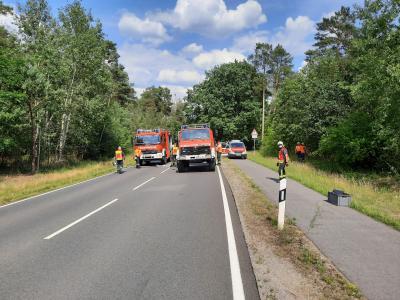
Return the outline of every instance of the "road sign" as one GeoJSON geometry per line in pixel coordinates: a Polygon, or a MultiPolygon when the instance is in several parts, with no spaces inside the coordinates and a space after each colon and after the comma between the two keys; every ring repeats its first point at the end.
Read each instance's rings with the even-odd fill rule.
{"type": "Polygon", "coordinates": [[[258,134],[256,130],[257,129],[253,129],[252,133],[251,134],[251,135],[253,139],[257,139],[258,138],[258,134]]]}

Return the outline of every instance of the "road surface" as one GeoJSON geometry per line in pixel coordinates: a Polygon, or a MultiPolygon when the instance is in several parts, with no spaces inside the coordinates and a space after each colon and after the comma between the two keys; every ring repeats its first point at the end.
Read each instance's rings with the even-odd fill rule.
{"type": "MultiPolygon", "coordinates": [[[[314,243],[352,282],[356,283],[363,293],[368,299],[387,300],[400,300],[400,232],[350,208],[334,206],[326,201],[328,198],[308,188],[293,180],[288,179],[287,188],[286,215],[296,219],[297,225],[314,243]]],[[[276,203],[278,199],[279,185],[277,181],[277,171],[273,171],[249,160],[235,160],[236,164],[256,183],[270,200],[276,203]]],[[[290,173],[290,165],[285,172],[290,173]]]]}
{"type": "Polygon", "coordinates": [[[127,169],[123,175],[113,174],[0,208],[0,299],[241,299],[244,293],[246,299],[258,299],[258,291],[235,205],[229,186],[222,175],[222,187],[218,172],[208,172],[199,167],[190,172],[180,174],[167,166],[146,166],[139,169],[127,169]],[[226,190],[226,199],[222,198],[226,190]]]}

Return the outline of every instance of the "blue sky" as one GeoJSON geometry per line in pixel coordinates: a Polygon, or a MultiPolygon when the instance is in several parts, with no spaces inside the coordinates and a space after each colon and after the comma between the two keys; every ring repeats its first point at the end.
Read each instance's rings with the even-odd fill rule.
{"type": "MultiPolygon", "coordinates": [[[[130,78],[139,93],[145,88],[152,85],[162,85],[170,88],[175,98],[184,97],[186,89],[201,81],[204,77],[204,71],[218,64],[243,59],[253,51],[256,42],[268,42],[274,44],[281,44],[294,56],[294,69],[298,70],[304,62],[304,51],[312,46],[316,23],[326,16],[339,9],[341,5],[351,6],[357,3],[361,4],[363,0],[214,0],[135,0],[128,1],[118,0],[110,1],[82,0],[83,5],[98,19],[102,22],[107,38],[117,43],[121,63],[125,66],[130,78]]],[[[48,0],[54,13],[70,1],[60,0],[48,0]]],[[[5,3],[14,6],[17,1],[6,0],[5,3]]],[[[0,24],[7,22],[0,19],[0,24]]]]}

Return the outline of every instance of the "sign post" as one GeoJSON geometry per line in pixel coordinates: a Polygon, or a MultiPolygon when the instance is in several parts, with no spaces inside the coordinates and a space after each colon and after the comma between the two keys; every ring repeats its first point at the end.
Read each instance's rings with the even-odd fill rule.
{"type": "Polygon", "coordinates": [[[253,141],[253,153],[255,153],[255,144],[257,137],[258,139],[258,134],[256,130],[257,129],[253,129],[252,133],[251,134],[253,141]]]}

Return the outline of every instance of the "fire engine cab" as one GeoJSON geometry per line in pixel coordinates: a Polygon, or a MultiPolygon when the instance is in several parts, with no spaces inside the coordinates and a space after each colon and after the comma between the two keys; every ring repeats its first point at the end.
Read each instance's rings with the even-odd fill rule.
{"type": "Polygon", "coordinates": [[[194,124],[190,125],[182,125],[178,135],[179,150],[177,156],[177,164],[178,172],[182,172],[188,169],[191,163],[207,163],[208,167],[210,171],[215,171],[215,163],[216,165],[215,156],[216,156],[214,139],[212,130],[209,128],[209,124],[194,124]]]}
{"type": "Polygon", "coordinates": [[[136,134],[134,141],[134,150],[138,148],[141,150],[140,164],[143,165],[144,163],[156,161],[162,164],[166,163],[170,160],[171,150],[171,137],[169,131],[161,128],[155,129],[137,129],[136,134]]]}

